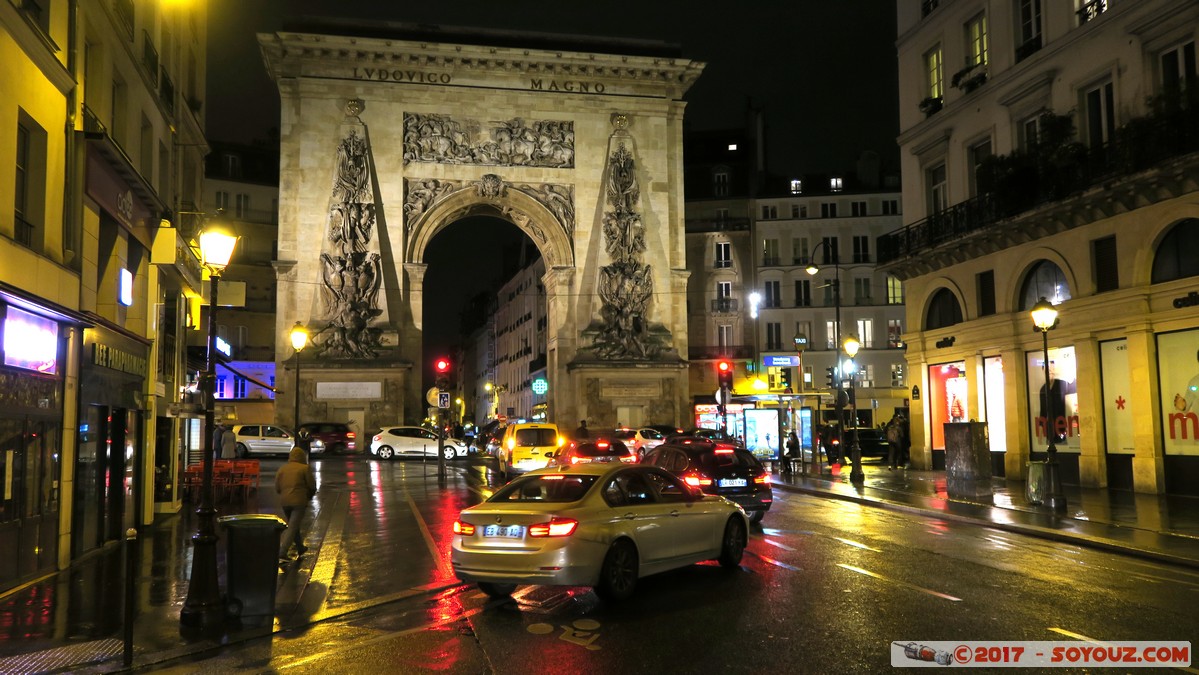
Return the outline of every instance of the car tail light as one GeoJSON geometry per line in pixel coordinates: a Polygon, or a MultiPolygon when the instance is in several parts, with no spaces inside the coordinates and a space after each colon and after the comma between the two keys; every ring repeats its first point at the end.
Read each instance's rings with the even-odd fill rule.
{"type": "Polygon", "coordinates": [[[453,524],[453,533],[466,536],[473,535],[476,529],[474,525],[457,519],[453,524]]]}
{"type": "Polygon", "coordinates": [[[566,440],[563,436],[558,436],[556,440],[557,444],[557,447],[561,448],[564,444],[565,444],[566,440]]]}
{"type": "Polygon", "coordinates": [[[570,460],[572,464],[586,463],[590,463],[592,459],[576,456],[572,456],[570,460]]]}
{"type": "Polygon", "coordinates": [[[755,484],[770,484],[770,479],[769,474],[763,474],[758,476],[755,476],[753,480],[755,484]]]}
{"type": "Polygon", "coordinates": [[[684,476],[684,482],[688,485],[695,487],[710,486],[712,485],[712,479],[704,477],[698,474],[689,474],[684,476]]]}
{"type": "Polygon", "coordinates": [[[375,435],[372,440],[376,442],[382,441],[381,440],[382,436],[380,435],[375,435]]]}
{"type": "Polygon", "coordinates": [[[636,463],[638,460],[637,456],[632,454],[627,455],[619,457],[620,462],[627,463],[636,463]]]}
{"type": "Polygon", "coordinates": [[[602,441],[597,441],[596,444],[597,448],[604,449],[605,449],[611,446],[610,445],[607,441],[604,441],[600,440],[602,441]]]}
{"type": "Polygon", "coordinates": [[[530,525],[528,529],[528,536],[533,537],[561,537],[570,536],[576,529],[578,525],[578,521],[573,519],[561,518],[552,518],[549,522],[530,525]]]}
{"type": "Polygon", "coordinates": [[[347,432],[346,437],[349,439],[355,439],[356,437],[356,433],[351,431],[352,432],[347,432]]]}
{"type": "Polygon", "coordinates": [[[514,448],[516,443],[515,442],[515,438],[509,438],[507,442],[507,446],[509,450],[515,449],[514,448]]]}

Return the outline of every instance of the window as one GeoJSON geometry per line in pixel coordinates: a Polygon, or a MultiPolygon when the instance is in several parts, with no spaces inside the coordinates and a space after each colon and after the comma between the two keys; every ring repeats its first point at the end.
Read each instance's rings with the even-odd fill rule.
{"type": "Polygon", "coordinates": [[[985,67],[988,63],[988,44],[987,21],[985,14],[979,14],[970,20],[965,26],[966,38],[967,66],[974,66],[985,67]]]}
{"type": "Polygon", "coordinates": [[[792,194],[801,194],[803,189],[802,186],[802,179],[792,179],[790,182],[790,190],[792,194]]]}
{"type": "Polygon", "coordinates": [[[139,171],[143,176],[148,178],[153,176],[153,161],[156,149],[154,143],[154,130],[152,124],[144,114],[141,116],[139,142],[139,171]]]}
{"type": "Polygon", "coordinates": [[[937,45],[936,47],[925,54],[924,59],[926,87],[926,92],[929,98],[941,98],[943,95],[943,81],[942,58],[941,46],[937,45]]]}
{"type": "Polygon", "coordinates": [[[1150,282],[1155,284],[1178,279],[1199,276],[1199,256],[1194,255],[1194,251],[1199,250],[1199,219],[1192,218],[1181,221],[1173,226],[1163,239],[1155,252],[1150,282]]]}
{"type": "Polygon", "coordinates": [[[811,306],[811,281],[806,279],[795,279],[795,307],[806,307],[811,306]]]}
{"type": "Polygon", "coordinates": [[[867,216],[867,201],[853,201],[851,204],[851,212],[853,217],[860,217],[867,216]]]}
{"type": "Polygon", "coordinates": [[[904,364],[900,363],[891,364],[891,386],[897,388],[906,386],[904,382],[904,364]]]}
{"type": "Polygon", "coordinates": [[[726,208],[717,208],[716,211],[716,219],[721,222],[729,220],[729,210],[726,208]]]}
{"type": "Polygon", "coordinates": [[[1097,18],[1107,10],[1108,3],[1107,0],[1091,0],[1087,1],[1083,1],[1076,13],[1079,21],[1079,25],[1082,25],[1097,18]]]}
{"type": "Polygon", "coordinates": [[[994,270],[988,270],[977,274],[976,279],[978,296],[979,312],[979,316],[990,316],[996,313],[994,270]]]}
{"type": "Polygon", "coordinates": [[[869,236],[864,236],[856,235],[852,237],[853,251],[853,263],[866,263],[870,262],[870,255],[869,236]]]}
{"type": "MultiPolygon", "coordinates": [[[[214,398],[229,398],[229,396],[226,392],[226,385],[227,377],[223,375],[217,375],[215,378],[215,385],[214,398]]],[[[243,434],[248,434],[247,430],[243,429],[243,434]]]]}
{"type": "Polygon", "coordinates": [[[902,336],[903,331],[901,319],[889,319],[887,322],[887,346],[890,348],[903,348],[902,336]]]}
{"type": "Polygon", "coordinates": [[[777,207],[770,205],[763,205],[761,208],[761,219],[777,219],[777,207]]]}
{"type": "Polygon", "coordinates": [[[800,205],[796,204],[791,204],[791,218],[800,218],[800,205]]]}
{"type": "Polygon", "coordinates": [[[854,302],[858,305],[867,305],[871,304],[871,280],[868,278],[854,278],[854,302]]]}
{"type": "Polygon", "coordinates": [[[899,201],[896,199],[885,200],[881,203],[883,215],[899,215],[899,201]]]}
{"type": "Polygon", "coordinates": [[[856,323],[857,325],[857,334],[861,347],[869,349],[874,347],[874,343],[873,336],[874,332],[873,325],[873,319],[858,319],[856,323]]]}
{"type": "Polygon", "coordinates": [[[836,350],[840,348],[837,342],[837,336],[838,330],[836,321],[826,321],[826,348],[836,350]]]}
{"type": "Polygon", "coordinates": [[[1083,97],[1083,107],[1085,111],[1083,122],[1085,124],[1084,137],[1088,145],[1094,148],[1100,147],[1113,138],[1115,130],[1114,92],[1112,83],[1107,81],[1084,92],[1083,97]]]}
{"type": "Polygon", "coordinates": [[[976,143],[969,147],[968,152],[968,158],[970,162],[971,170],[969,176],[969,193],[971,197],[979,195],[979,177],[983,164],[988,158],[992,156],[992,147],[990,137],[980,142],[976,143]]]}
{"type": "Polygon", "coordinates": [[[45,199],[45,171],[47,164],[47,134],[23,109],[18,109],[14,171],[14,238],[17,243],[39,252],[43,245],[43,234],[45,199]]]}
{"type": "Polygon", "coordinates": [[[717,298],[730,298],[732,294],[732,282],[726,281],[719,281],[716,285],[716,292],[717,298]]]}
{"type": "Polygon", "coordinates": [[[31,154],[30,147],[31,143],[29,130],[22,124],[18,124],[16,149],[15,186],[15,212],[16,224],[15,239],[26,247],[31,245],[32,224],[29,223],[27,212],[29,205],[32,201],[29,194],[29,175],[31,154]]]}
{"type": "Polygon", "coordinates": [[[247,380],[244,378],[235,376],[233,379],[233,389],[232,398],[240,399],[244,399],[246,396],[247,380]]]}
{"type": "Polygon", "coordinates": [[[821,247],[823,254],[823,259],[821,264],[827,265],[839,263],[838,237],[823,237],[821,247]]]}
{"type": "Polygon", "coordinates": [[[715,253],[714,268],[728,268],[732,267],[731,252],[731,242],[715,242],[715,253]]]}
{"type": "Polygon", "coordinates": [[[927,208],[929,214],[935,214],[945,210],[948,206],[946,167],[944,163],[940,163],[926,170],[927,208]]]}
{"type": "Polygon", "coordinates": [[[716,196],[727,196],[729,193],[729,174],[725,171],[718,171],[713,174],[713,194],[716,196]]]}
{"type": "Polygon", "coordinates": [[[229,193],[224,191],[217,191],[215,197],[215,207],[219,210],[228,210],[229,206],[229,193]]]}
{"type": "Polygon", "coordinates": [[[1196,54],[1194,41],[1189,41],[1184,44],[1166,50],[1161,53],[1159,59],[1160,73],[1162,90],[1166,93],[1175,92],[1193,87],[1196,81],[1196,54]]]}
{"type": "Polygon", "coordinates": [[[783,347],[781,337],[781,324],[776,322],[768,322],[766,325],[766,350],[781,350],[783,347]]]}
{"type": "Polygon", "coordinates": [[[831,177],[830,180],[830,192],[838,192],[842,191],[843,187],[843,178],[839,177],[831,177]]]}
{"type": "Polygon", "coordinates": [[[232,153],[224,153],[222,156],[222,162],[225,176],[232,179],[240,179],[242,176],[242,165],[240,156],[232,153]]]}
{"type": "Polygon", "coordinates": [[[833,218],[837,217],[837,203],[833,202],[825,202],[821,204],[821,218],[833,218]]]}
{"type": "Polygon", "coordinates": [[[1118,258],[1115,235],[1092,241],[1092,256],[1096,288],[1096,292],[1105,292],[1119,289],[1118,258]]]}
{"type": "Polygon", "coordinates": [[[1025,279],[1021,295],[1020,311],[1028,311],[1043,297],[1053,304],[1057,305],[1071,298],[1071,293],[1064,275],[1059,267],[1051,261],[1043,260],[1034,265],[1025,279]]]}
{"type": "Polygon", "coordinates": [[[249,328],[244,325],[239,325],[235,327],[235,339],[233,343],[233,346],[240,351],[245,349],[248,342],[249,328]]]}
{"type": "Polygon", "coordinates": [[[904,300],[903,286],[901,281],[897,277],[888,275],[886,283],[887,285],[887,304],[894,305],[903,304],[904,300]]]}
{"type": "Polygon", "coordinates": [[[771,307],[776,308],[781,306],[780,283],[778,280],[768,281],[764,283],[764,296],[763,307],[771,307]]]}
{"type": "Polygon", "coordinates": [[[732,345],[732,326],[727,324],[717,325],[717,345],[721,348],[722,352],[732,345]]]}
{"type": "Polygon", "coordinates": [[[779,247],[779,243],[777,239],[763,239],[763,265],[770,266],[776,266],[780,264],[779,247]]]}
{"type": "Polygon", "coordinates": [[[792,239],[793,263],[799,265],[806,265],[809,261],[809,250],[808,239],[805,237],[796,237],[792,239]]]}
{"type": "Polygon", "coordinates": [[[126,111],[127,107],[125,83],[118,77],[114,77],[111,88],[112,101],[111,116],[109,134],[112,140],[121,146],[125,146],[127,127],[126,111]]]}
{"type": "Polygon", "coordinates": [[[795,328],[797,336],[811,337],[811,323],[807,321],[796,321],[795,328]]]}
{"type": "Polygon", "coordinates": [[[1039,141],[1040,133],[1040,123],[1041,113],[1037,114],[1024,120],[1019,124],[1019,138],[1020,148],[1027,151],[1035,148],[1039,141]]]}
{"type": "Polygon", "coordinates": [[[925,324],[925,330],[932,330],[952,326],[962,322],[963,318],[960,304],[952,292],[945,288],[941,288],[932,297],[929,303],[925,324]]]}
{"type": "Polygon", "coordinates": [[[822,285],[823,292],[823,305],[827,307],[831,307],[835,305],[834,295],[834,287],[837,282],[836,278],[829,280],[829,282],[822,285]]]}
{"type": "Polygon", "coordinates": [[[250,195],[242,193],[236,194],[236,208],[235,215],[239,218],[246,218],[249,216],[250,208],[250,195]]]}
{"type": "Polygon", "coordinates": [[[1042,47],[1041,14],[1041,0],[1019,0],[1019,29],[1020,43],[1016,51],[1017,61],[1021,60],[1034,53],[1042,47]]]}

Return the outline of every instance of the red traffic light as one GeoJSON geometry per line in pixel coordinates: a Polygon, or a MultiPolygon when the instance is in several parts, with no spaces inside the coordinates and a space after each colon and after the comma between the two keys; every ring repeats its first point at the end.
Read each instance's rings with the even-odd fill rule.
{"type": "Polygon", "coordinates": [[[434,364],[435,371],[440,374],[444,374],[449,372],[451,365],[449,360],[445,358],[438,358],[434,364]]]}
{"type": "Polygon", "coordinates": [[[732,365],[730,361],[724,360],[720,360],[717,364],[717,369],[722,373],[732,372],[732,365]]]}

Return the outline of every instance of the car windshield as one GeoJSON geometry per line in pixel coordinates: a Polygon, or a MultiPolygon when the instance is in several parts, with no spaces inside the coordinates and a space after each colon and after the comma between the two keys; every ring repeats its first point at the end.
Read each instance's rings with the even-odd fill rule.
{"type": "Polygon", "coordinates": [[[636,433],[632,430],[628,429],[619,429],[614,431],[613,437],[618,439],[625,440],[632,439],[636,433]]]}
{"type": "Polygon", "coordinates": [[[582,499],[595,482],[597,477],[592,475],[578,475],[547,474],[523,477],[511,482],[486,501],[499,503],[526,502],[570,503],[582,499]]]}
{"type": "Polygon", "coordinates": [[[750,452],[739,449],[731,451],[726,449],[703,451],[699,457],[701,465],[707,470],[737,468],[753,468],[761,464],[750,452]]]}
{"type": "Polygon", "coordinates": [[[514,435],[516,446],[553,446],[557,445],[557,435],[553,429],[549,428],[529,428],[525,429],[517,429],[514,435]]]}
{"type": "Polygon", "coordinates": [[[599,441],[582,443],[575,446],[574,451],[576,455],[587,457],[613,455],[630,454],[626,445],[619,441],[599,441]]]}

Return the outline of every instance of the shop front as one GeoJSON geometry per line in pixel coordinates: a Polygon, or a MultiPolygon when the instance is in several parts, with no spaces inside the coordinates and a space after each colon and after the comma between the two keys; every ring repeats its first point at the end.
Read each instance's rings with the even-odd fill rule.
{"type": "Polygon", "coordinates": [[[1044,460],[1050,441],[1055,446],[1063,483],[1080,484],[1079,459],[1082,448],[1080,428],[1077,362],[1073,345],[1048,349],[1048,372],[1046,370],[1044,349],[1027,352],[1027,392],[1031,413],[1028,428],[1030,436],[1030,455],[1033,460],[1044,460]]]}
{"type": "Polygon", "coordinates": [[[70,318],[53,310],[0,290],[0,427],[0,590],[13,587],[22,580],[56,568],[58,547],[63,416],[67,345],[75,328],[70,318]]]}
{"type": "Polygon", "coordinates": [[[146,341],[108,327],[98,326],[84,330],[83,356],[80,367],[80,404],[78,430],[79,437],[74,476],[72,558],[122,538],[126,529],[143,522],[142,508],[146,483],[144,473],[146,446],[146,411],[144,405],[149,348],[146,341]]]}
{"type": "Polygon", "coordinates": [[[944,424],[949,423],[965,422],[971,419],[965,361],[950,362],[930,365],[928,371],[927,416],[931,438],[932,464],[933,469],[945,469],[945,447],[944,424]]]}
{"type": "Polygon", "coordinates": [[[1157,347],[1162,434],[1163,440],[1163,458],[1166,489],[1167,493],[1199,496],[1199,328],[1157,334],[1157,347]]]}

